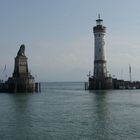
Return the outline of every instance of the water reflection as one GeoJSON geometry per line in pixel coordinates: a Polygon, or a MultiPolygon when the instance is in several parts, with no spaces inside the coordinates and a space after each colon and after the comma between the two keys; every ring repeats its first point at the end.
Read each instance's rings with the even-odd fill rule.
{"type": "Polygon", "coordinates": [[[89,93],[93,94],[93,106],[95,107],[94,110],[94,121],[93,126],[94,130],[93,130],[96,135],[96,139],[109,139],[109,123],[110,117],[108,102],[107,103],[108,99],[108,91],[102,90],[103,91],[99,90],[101,91],[92,91],[89,93]]]}
{"type": "Polygon", "coordinates": [[[13,119],[13,124],[14,124],[13,128],[11,132],[15,139],[20,139],[22,137],[23,139],[27,139],[31,134],[30,135],[32,126],[31,119],[31,115],[30,111],[31,113],[30,106],[31,105],[30,102],[31,94],[14,94],[10,97],[12,97],[13,113],[14,117],[12,117],[13,119]]]}

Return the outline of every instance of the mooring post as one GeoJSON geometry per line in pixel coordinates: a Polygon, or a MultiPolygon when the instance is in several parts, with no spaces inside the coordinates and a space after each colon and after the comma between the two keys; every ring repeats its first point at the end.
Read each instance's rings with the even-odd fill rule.
{"type": "Polygon", "coordinates": [[[35,92],[41,92],[41,83],[37,82],[35,84],[35,92]]]}

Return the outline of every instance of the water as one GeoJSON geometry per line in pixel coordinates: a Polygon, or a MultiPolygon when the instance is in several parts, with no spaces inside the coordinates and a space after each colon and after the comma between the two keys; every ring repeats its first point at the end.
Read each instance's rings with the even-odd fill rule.
{"type": "Polygon", "coordinates": [[[0,94],[0,140],[139,140],[140,138],[140,90],[119,90],[97,91],[92,91],[92,92],[84,90],[84,83],[49,83],[47,85],[42,83],[42,93],[26,94],[0,94]]]}

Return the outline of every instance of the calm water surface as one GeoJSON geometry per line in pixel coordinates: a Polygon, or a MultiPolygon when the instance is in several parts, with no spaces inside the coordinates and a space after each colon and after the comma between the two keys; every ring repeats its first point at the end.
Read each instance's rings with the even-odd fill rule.
{"type": "Polygon", "coordinates": [[[8,94],[0,93],[0,140],[139,140],[140,138],[140,90],[119,90],[97,91],[84,91],[84,83],[50,83],[46,84],[42,84],[42,93],[26,94],[8,94]]]}

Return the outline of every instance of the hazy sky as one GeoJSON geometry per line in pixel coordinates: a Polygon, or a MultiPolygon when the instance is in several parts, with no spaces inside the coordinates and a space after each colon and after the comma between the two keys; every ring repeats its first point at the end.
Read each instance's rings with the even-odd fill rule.
{"type": "MultiPolygon", "coordinates": [[[[93,71],[94,45],[94,39],[92,31],[92,27],[95,26],[95,21],[99,12],[104,20],[104,24],[107,28],[106,39],[106,43],[107,65],[109,72],[119,78],[129,79],[128,68],[130,63],[132,67],[132,80],[140,80],[140,9],[140,0],[76,0],[0,0],[0,71],[4,70],[3,69],[6,63],[8,76],[12,76],[14,65],[14,59],[21,44],[25,44],[26,48],[26,56],[28,57],[29,67],[34,77],[36,75],[36,79],[40,81],[87,81],[87,75],[89,70],[93,71]]],[[[1,78],[3,74],[1,73],[1,78]]]]}

